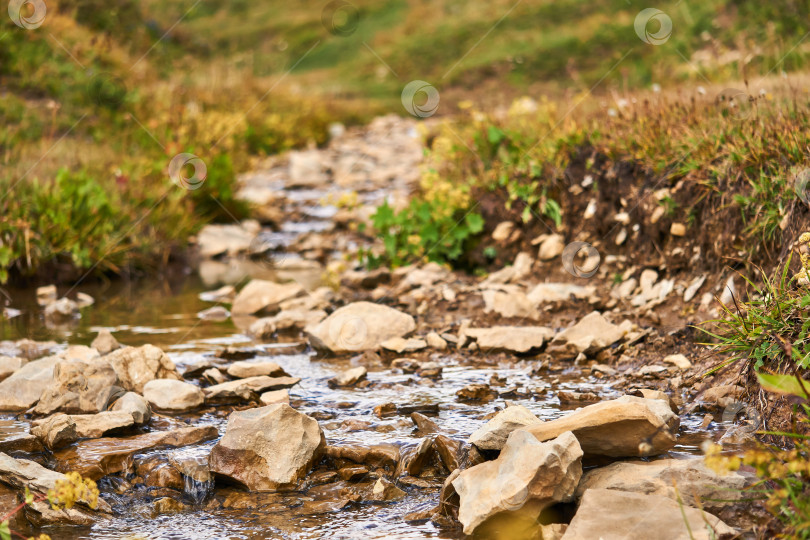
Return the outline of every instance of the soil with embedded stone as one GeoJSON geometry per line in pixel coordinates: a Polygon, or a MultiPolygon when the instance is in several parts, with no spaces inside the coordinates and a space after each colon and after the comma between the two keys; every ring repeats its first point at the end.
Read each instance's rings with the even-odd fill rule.
{"type": "Polygon", "coordinates": [[[255,205],[255,221],[206,227],[198,237],[197,277],[113,291],[81,287],[97,299],[62,321],[39,315],[60,298],[55,292],[13,291],[21,323],[3,326],[0,357],[0,496],[14,500],[26,486],[41,494],[66,471],[77,470],[97,480],[105,505],[101,511],[80,506],[64,519],[44,507],[11,524],[26,534],[48,533],[59,538],[193,537],[318,538],[323,536],[380,538],[461,537],[466,533],[495,538],[585,538],[598,529],[606,537],[646,538],[650,528],[703,535],[749,534],[766,517],[741,496],[720,504],[703,499],[730,488],[742,492],[753,480],[745,471],[723,479],[702,465],[701,444],[722,439],[730,452],[753,445],[755,426],[747,418],[744,392],[730,370],[702,377],[716,359],[708,358],[692,325],[714,317],[729,276],[689,271],[599,247],[598,270],[587,280],[567,272],[559,249],[575,238],[569,229],[538,239],[496,235],[516,248],[509,266],[479,278],[434,264],[368,271],[353,264],[357,250],[374,242],[358,228],[386,196],[403,201],[415,186],[422,154],[413,122],[387,116],[362,129],[350,130],[323,149],[295,152],[272,159],[241,180],[241,196],[255,205]],[[611,516],[587,509],[610,502],[611,516]]]}

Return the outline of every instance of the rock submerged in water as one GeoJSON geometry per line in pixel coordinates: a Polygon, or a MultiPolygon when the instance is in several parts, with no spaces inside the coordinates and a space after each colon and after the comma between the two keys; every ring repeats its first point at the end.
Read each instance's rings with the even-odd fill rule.
{"type": "Polygon", "coordinates": [[[579,507],[562,540],[591,540],[598,538],[605,540],[648,540],[652,538],[659,540],[711,540],[718,538],[730,537],[736,532],[718,518],[710,514],[663,496],[633,493],[609,489],[588,489],[582,497],[579,507]]]}
{"type": "Polygon", "coordinates": [[[605,401],[584,407],[555,420],[536,423],[523,428],[542,441],[552,439],[567,431],[573,432],[586,455],[597,455],[615,457],[634,457],[661,454],[674,446],[676,433],[680,423],[679,417],[673,413],[666,401],[641,398],[630,396],[623,396],[615,400],[605,401]]]}
{"type": "Polygon", "coordinates": [[[211,472],[239,483],[254,491],[273,491],[295,489],[324,452],[326,447],[325,437],[317,421],[293,409],[287,404],[277,404],[264,407],[235,412],[230,415],[225,434],[213,448],[209,457],[209,464],[211,472]]]}
{"type": "Polygon", "coordinates": [[[522,428],[511,433],[498,458],[475,466],[461,472],[452,484],[460,499],[458,518],[463,526],[464,534],[472,534],[489,519],[498,516],[511,521],[521,520],[534,521],[544,509],[556,503],[571,501],[582,473],[581,461],[583,453],[577,440],[571,432],[564,433],[552,441],[542,443],[522,428]]]}
{"type": "Polygon", "coordinates": [[[328,350],[336,354],[378,349],[387,340],[408,335],[416,329],[415,319],[407,314],[386,306],[370,302],[355,302],[337,310],[319,324],[307,328],[307,334],[312,345],[317,349],[328,350]]]}

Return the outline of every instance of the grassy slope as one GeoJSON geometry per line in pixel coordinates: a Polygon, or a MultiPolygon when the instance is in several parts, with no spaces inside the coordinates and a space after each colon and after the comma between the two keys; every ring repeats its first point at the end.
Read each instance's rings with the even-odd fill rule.
{"type": "MultiPolygon", "coordinates": [[[[356,31],[346,38],[330,34],[322,23],[324,2],[222,2],[65,0],[50,7],[45,24],[37,30],[21,30],[5,18],[0,25],[0,87],[2,91],[0,141],[4,163],[0,184],[7,195],[0,202],[0,282],[10,273],[24,275],[54,265],[111,271],[164,259],[207,219],[227,219],[243,210],[231,198],[233,174],[249,166],[248,156],[326,140],[326,126],[333,120],[359,122],[386,108],[402,112],[398,97],[404,83],[416,78],[431,81],[441,90],[443,105],[470,96],[485,103],[490,93],[548,92],[554,95],[578,95],[598,81],[603,96],[653,82],[701,81],[702,75],[717,80],[738,75],[744,57],[747,75],[801,67],[806,46],[793,47],[806,30],[808,2],[791,2],[776,9],[750,1],[727,3],[712,0],[694,5],[660,6],[673,20],[674,31],[668,43],[659,47],[643,44],[631,26],[638,7],[615,2],[522,2],[498,1],[482,2],[354,1],[361,18],[356,31]],[[200,155],[209,167],[205,188],[191,193],[172,188],[165,170],[170,159],[181,151],[200,155]],[[398,76],[394,76],[373,54],[379,55],[398,76]],[[624,56],[619,68],[608,71],[624,56]]],[[[547,129],[541,121],[533,131],[547,129]]]]}

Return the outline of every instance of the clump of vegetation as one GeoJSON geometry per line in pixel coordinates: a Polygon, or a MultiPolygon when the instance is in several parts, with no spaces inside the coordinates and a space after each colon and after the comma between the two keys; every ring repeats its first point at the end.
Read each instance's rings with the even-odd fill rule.
{"type": "MultiPolygon", "coordinates": [[[[10,528],[10,520],[26,506],[45,501],[55,510],[60,509],[69,509],[79,502],[87,505],[92,509],[98,508],[99,492],[96,484],[93,480],[84,478],[77,472],[69,472],[61,479],[56,481],[55,486],[45,494],[32,494],[27,487],[25,490],[23,502],[13,509],[0,519],[0,540],[11,540],[13,536],[26,537],[10,528]]],[[[50,540],[50,535],[42,534],[36,538],[32,537],[28,540],[50,540]]]]}
{"type": "Polygon", "coordinates": [[[789,442],[787,449],[762,444],[757,448],[746,452],[743,456],[723,454],[721,445],[707,444],[705,463],[720,474],[738,469],[744,465],[753,468],[759,481],[745,491],[761,502],[779,524],[779,538],[810,539],[810,447],[807,433],[810,422],[810,406],[807,401],[810,396],[810,383],[797,375],[775,375],[759,374],[759,381],[766,390],[791,396],[801,401],[794,413],[799,419],[793,431],[762,431],[762,435],[775,435],[786,438],[789,442]]]}

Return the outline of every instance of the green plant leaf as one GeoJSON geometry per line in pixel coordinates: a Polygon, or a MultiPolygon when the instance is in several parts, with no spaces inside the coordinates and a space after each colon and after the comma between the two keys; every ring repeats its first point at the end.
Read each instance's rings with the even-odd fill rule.
{"type": "Polygon", "coordinates": [[[798,376],[794,375],[776,374],[765,374],[757,372],[757,377],[760,384],[765,390],[776,393],[793,395],[798,396],[804,399],[810,399],[810,395],[805,390],[805,388],[810,388],[810,383],[805,381],[803,386],[798,376]]]}

